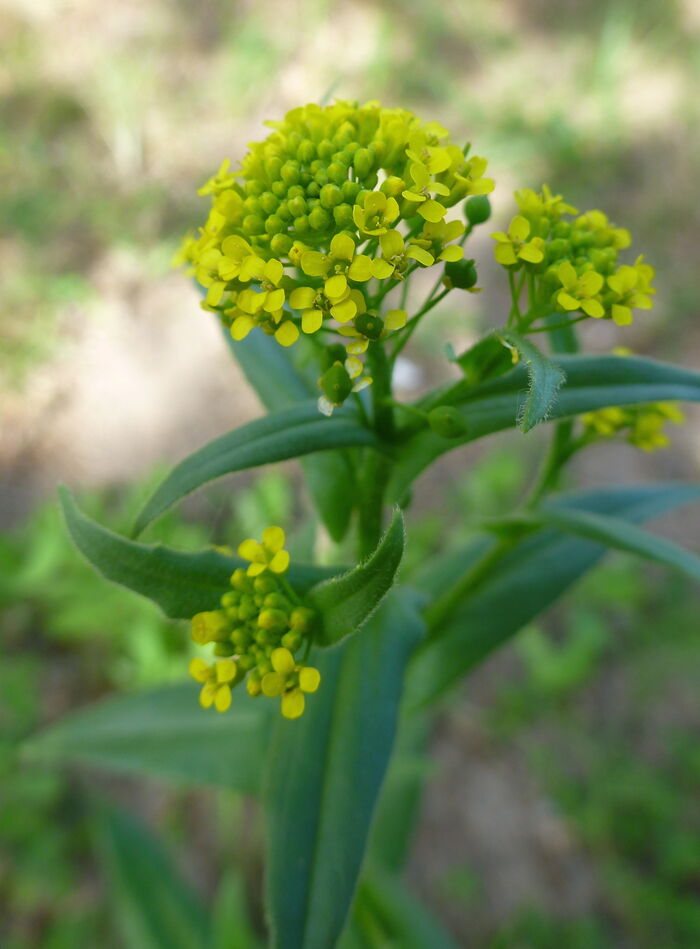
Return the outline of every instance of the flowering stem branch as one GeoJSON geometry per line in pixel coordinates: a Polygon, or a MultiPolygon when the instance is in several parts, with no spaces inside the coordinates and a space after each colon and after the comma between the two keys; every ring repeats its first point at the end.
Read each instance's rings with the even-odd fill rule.
{"type": "Polygon", "coordinates": [[[432,299],[428,298],[429,301],[408,321],[403,335],[397,342],[391,355],[392,364],[406,344],[407,344],[416,328],[420,319],[443,299],[449,292],[449,287],[432,299]]]}

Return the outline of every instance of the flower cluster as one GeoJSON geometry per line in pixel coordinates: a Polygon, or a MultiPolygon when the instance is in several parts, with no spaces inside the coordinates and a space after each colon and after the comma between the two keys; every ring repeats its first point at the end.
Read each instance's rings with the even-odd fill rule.
{"type": "Polygon", "coordinates": [[[535,306],[565,313],[580,313],[597,319],[607,318],[622,326],[632,322],[634,309],[648,309],[652,307],[654,269],[639,255],[632,265],[618,263],[619,252],[630,245],[631,237],[627,230],[613,226],[603,212],[595,210],[581,214],[544,186],[540,194],[528,189],[514,193],[521,211],[512,220],[506,232],[495,232],[492,236],[495,241],[494,254],[497,262],[512,272],[522,269],[531,280],[535,298],[532,302],[535,306]]]}
{"type": "Polygon", "coordinates": [[[622,436],[630,444],[642,450],[649,452],[668,447],[671,440],[663,428],[667,423],[682,424],[686,418],[676,404],[669,402],[657,402],[647,404],[605,408],[584,414],[581,418],[588,440],[594,441],[622,436]]]}
{"type": "Polygon", "coordinates": [[[213,706],[221,713],[231,706],[233,688],[245,679],[249,695],[281,698],[281,712],[284,717],[294,719],[303,714],[306,694],[316,692],[320,683],[320,671],[296,660],[295,655],[305,643],[309,644],[315,621],[315,612],[301,602],[284,577],[289,565],[289,553],[284,549],[285,535],[280,527],[269,527],[264,531],[262,542],[247,538],[238,548],[239,555],[250,562],[247,569],[237,568],[230,579],[232,589],[221,596],[220,609],[197,613],[192,619],[191,638],[200,645],[212,645],[216,661],[211,665],[199,657],[192,659],[189,673],[201,684],[200,703],[205,709],[213,706]]]}
{"type": "Polygon", "coordinates": [[[406,325],[406,312],[395,309],[383,317],[378,309],[385,295],[415,269],[460,260],[464,253],[457,241],[465,231],[461,220],[446,221],[447,210],[471,195],[483,195],[493,190],[493,182],[484,176],[487,161],[452,143],[446,130],[435,123],[424,124],[407,110],[382,108],[376,101],[361,105],[341,101],[329,106],[307,105],[290,111],[282,121],[266,123],[274,130],[264,141],[253,143],[236,171],[225,161],[215,176],[199,190],[213,200],[208,219],[197,235],[187,237],[179,256],[206,291],[204,308],[217,311],[238,340],[257,327],[286,347],[294,344],[302,334],[313,336],[331,331],[341,338],[346,354],[332,363],[333,374],[343,381],[331,398],[330,385],[322,380],[320,408],[327,414],[352,391],[372,383],[364,371],[363,354],[369,345],[406,325]]]}

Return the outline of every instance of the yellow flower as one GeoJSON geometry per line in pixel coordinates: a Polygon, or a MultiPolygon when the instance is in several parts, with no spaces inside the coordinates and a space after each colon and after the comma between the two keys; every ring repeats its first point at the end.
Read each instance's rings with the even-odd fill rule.
{"type": "Polygon", "coordinates": [[[426,222],[420,234],[415,238],[411,238],[411,243],[435,260],[441,260],[447,262],[455,262],[462,259],[464,251],[461,246],[450,243],[464,234],[464,225],[458,220],[451,221],[426,222]]]}
{"type": "Polygon", "coordinates": [[[501,232],[494,232],[491,236],[497,242],[494,251],[495,261],[504,266],[510,266],[518,264],[521,260],[530,263],[539,264],[544,258],[544,243],[541,238],[536,237],[529,241],[527,239],[530,234],[531,228],[530,222],[521,215],[516,215],[510,223],[507,233],[501,232]]]}
{"type": "Polygon", "coordinates": [[[288,719],[296,719],[303,714],[305,707],[304,693],[312,693],[318,690],[321,679],[320,672],[315,668],[296,664],[294,657],[288,649],[282,647],[273,650],[270,659],[272,669],[263,676],[261,682],[261,693],[270,698],[281,697],[281,714],[288,719]]]}
{"type": "Polygon", "coordinates": [[[399,215],[399,206],[395,199],[387,196],[382,191],[372,191],[365,194],[362,204],[355,204],[353,208],[353,219],[356,225],[363,234],[370,235],[379,235],[385,233],[399,215]]]}
{"type": "Polygon", "coordinates": [[[563,261],[557,269],[557,275],[564,288],[557,293],[556,301],[564,310],[569,311],[582,310],[586,315],[596,318],[602,318],[605,314],[604,307],[597,297],[604,285],[604,278],[594,271],[588,271],[579,277],[571,262],[563,261]]]}
{"type": "Polygon", "coordinates": [[[236,662],[230,659],[219,661],[210,666],[202,658],[196,657],[190,661],[189,671],[192,677],[197,681],[203,684],[200,694],[199,701],[203,708],[210,708],[213,704],[218,712],[224,712],[231,706],[231,691],[232,685],[238,674],[236,662]]]}
{"type": "Polygon", "coordinates": [[[380,244],[383,255],[380,259],[388,269],[387,276],[396,276],[401,278],[406,269],[408,260],[414,260],[422,266],[429,267],[434,263],[434,257],[426,249],[413,239],[406,244],[403,237],[397,229],[390,229],[380,236],[380,244]]]}
{"type": "Polygon", "coordinates": [[[364,375],[364,366],[361,360],[355,355],[351,355],[343,363],[336,361],[317,382],[323,394],[318,399],[319,412],[327,416],[331,416],[335,408],[340,407],[352,392],[358,392],[372,384],[372,378],[364,375]]]}
{"type": "Polygon", "coordinates": [[[562,195],[553,195],[549,187],[545,184],[539,194],[531,189],[522,189],[515,192],[515,197],[523,215],[532,220],[537,221],[543,217],[546,217],[553,221],[558,221],[562,214],[577,214],[579,210],[564,202],[562,195]]]}
{"type": "Polygon", "coordinates": [[[654,273],[653,268],[642,263],[643,258],[639,257],[634,266],[623,265],[617,268],[615,273],[607,278],[607,284],[614,294],[614,301],[611,306],[611,317],[618,326],[629,325],[633,320],[632,308],[651,309],[653,305],[651,295],[656,291],[649,285],[654,273]]]}
{"type": "Polygon", "coordinates": [[[250,561],[247,571],[248,576],[255,577],[268,570],[275,574],[283,574],[288,568],[290,560],[289,553],[284,549],[285,539],[285,533],[281,527],[272,526],[265,529],[261,543],[253,539],[246,539],[238,546],[238,554],[244,559],[250,561]]]}

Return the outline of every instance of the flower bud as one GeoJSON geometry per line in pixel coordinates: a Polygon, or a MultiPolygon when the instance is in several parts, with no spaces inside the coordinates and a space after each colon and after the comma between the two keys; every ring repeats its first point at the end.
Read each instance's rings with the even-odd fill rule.
{"type": "Polygon", "coordinates": [[[324,394],[333,405],[341,405],[350,394],[352,390],[352,381],[346,369],[340,362],[336,362],[325,372],[320,381],[320,386],[324,394]]]}
{"type": "Polygon", "coordinates": [[[457,438],[467,434],[469,428],[464,418],[458,410],[451,406],[440,406],[428,412],[428,420],[430,427],[435,434],[447,439],[457,438]]]}
{"type": "Polygon", "coordinates": [[[445,276],[452,287],[463,289],[469,289],[475,286],[478,278],[475,266],[473,259],[464,259],[457,261],[452,261],[445,264],[445,276]]]}
{"type": "Polygon", "coordinates": [[[474,195],[467,200],[465,204],[465,216],[469,224],[473,226],[486,222],[491,217],[491,207],[489,199],[486,195],[474,195]]]}
{"type": "Polygon", "coordinates": [[[343,199],[343,195],[341,190],[336,184],[330,183],[324,185],[321,189],[319,196],[322,206],[329,210],[342,203],[343,199]]]}
{"type": "Polygon", "coordinates": [[[356,329],[364,336],[373,340],[379,339],[384,328],[384,323],[380,318],[370,313],[365,313],[356,317],[354,323],[356,329]]]}

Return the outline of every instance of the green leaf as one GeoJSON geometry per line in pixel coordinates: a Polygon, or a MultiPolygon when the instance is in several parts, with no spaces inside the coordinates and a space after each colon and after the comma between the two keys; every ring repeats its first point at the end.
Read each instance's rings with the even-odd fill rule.
{"type": "Polygon", "coordinates": [[[317,645],[330,646],[357,630],[370,618],[394,583],[402,557],[405,543],[405,532],[403,516],[400,510],[396,509],[389,527],[376,548],[367,560],[341,576],[320,583],[309,591],[308,599],[321,613],[322,628],[316,639],[317,645]]]}
{"type": "Polygon", "coordinates": [[[136,521],[134,533],[138,534],[155,518],[169,507],[200,486],[225,475],[265,464],[298,457],[309,453],[350,446],[378,446],[376,436],[357,422],[356,418],[348,411],[326,418],[320,414],[315,402],[306,402],[297,406],[278,411],[249,423],[214,440],[176,465],[143,508],[136,521]]]}
{"type": "MultiPolygon", "coordinates": [[[[221,596],[229,587],[229,578],[233,570],[246,564],[240,558],[226,556],[212,549],[191,553],[177,551],[159,544],[145,545],[125,538],[110,531],[89,518],[79,509],[68,490],[61,487],[60,496],[68,531],[77,548],[103,576],[153,600],[168,617],[189,619],[197,612],[217,608],[221,596]]],[[[293,587],[303,593],[310,587],[338,572],[334,569],[300,565],[290,567],[288,578],[293,587]]]]}
{"type": "Polygon", "coordinates": [[[206,915],[191,887],[185,883],[160,842],[142,825],[131,816],[101,804],[95,816],[99,853],[110,884],[108,891],[115,901],[114,918],[126,946],[133,949],[209,949],[210,933],[206,915]]]}
{"type": "Polygon", "coordinates": [[[237,690],[232,708],[224,714],[202,709],[198,702],[199,687],[191,682],[143,692],[116,696],[70,714],[28,742],[23,753],[29,761],[75,763],[105,770],[149,775],[186,785],[211,785],[224,787],[248,794],[257,794],[270,729],[271,703],[252,699],[245,691],[237,690]]]}
{"type": "MultiPolygon", "coordinates": [[[[523,539],[499,562],[498,566],[471,594],[450,620],[418,650],[411,671],[411,695],[421,696],[423,701],[434,699],[561,596],[564,591],[599,561],[606,551],[606,546],[588,539],[575,538],[554,529],[548,529],[523,539]]],[[[548,502],[552,508],[613,516],[633,524],[642,522],[700,497],[700,488],[690,485],[660,484],[649,486],[620,487],[561,496],[548,502]]],[[[433,562],[412,582],[434,597],[444,592],[490,548],[491,540],[481,539],[475,543],[433,562]]]]}
{"type": "Polygon", "coordinates": [[[405,664],[424,629],[409,591],[401,590],[392,594],[362,631],[335,649],[318,651],[312,660],[322,671],[321,689],[309,699],[304,717],[291,723],[280,719],[273,731],[264,796],[268,843],[267,903],[269,908],[273,949],[326,949],[337,944],[352,900],[375,805],[393,746],[405,664]]]}
{"type": "MultiPolygon", "coordinates": [[[[700,401],[700,374],[652,360],[635,357],[559,355],[552,362],[564,371],[566,379],[551,410],[548,421],[572,417],[582,413],[609,406],[639,404],[667,400],[700,401]]],[[[417,404],[423,412],[442,404],[455,405],[463,415],[468,430],[464,436],[449,441],[436,435],[424,427],[410,435],[399,448],[389,493],[390,498],[400,500],[420,473],[438,457],[456,446],[514,426],[518,417],[522,390],[527,387],[527,369],[522,365],[507,374],[475,386],[463,381],[432,394],[417,404]]]]}
{"type": "Polygon", "coordinates": [[[502,375],[513,368],[513,361],[512,354],[504,344],[500,334],[493,330],[459,356],[451,360],[459,366],[466,379],[471,385],[475,385],[488,379],[502,375]]]}
{"type": "MultiPolygon", "coordinates": [[[[227,341],[246,378],[257,393],[263,405],[271,412],[287,408],[292,404],[305,401],[319,394],[316,379],[318,373],[313,367],[313,359],[308,358],[309,369],[305,372],[294,364],[295,352],[305,353],[304,340],[300,340],[293,348],[285,348],[261,332],[250,333],[244,340],[234,341],[229,332],[225,331],[227,341]]],[[[324,523],[335,542],[341,541],[347,532],[354,504],[355,495],[352,490],[354,467],[350,462],[350,451],[332,450],[300,458],[309,492],[324,523]]]]}
{"type": "Polygon", "coordinates": [[[526,521],[552,527],[565,533],[570,533],[662,564],[683,571],[695,579],[700,579],[700,557],[669,540],[651,533],[611,516],[577,510],[567,510],[544,505],[526,514],[526,521]]]}
{"type": "Polygon", "coordinates": [[[549,359],[532,343],[514,332],[506,331],[500,334],[506,345],[516,350],[525,364],[528,375],[528,386],[526,396],[518,413],[518,424],[522,431],[526,433],[539,423],[547,419],[551,411],[558,392],[565,380],[565,374],[561,367],[549,359]]]}

